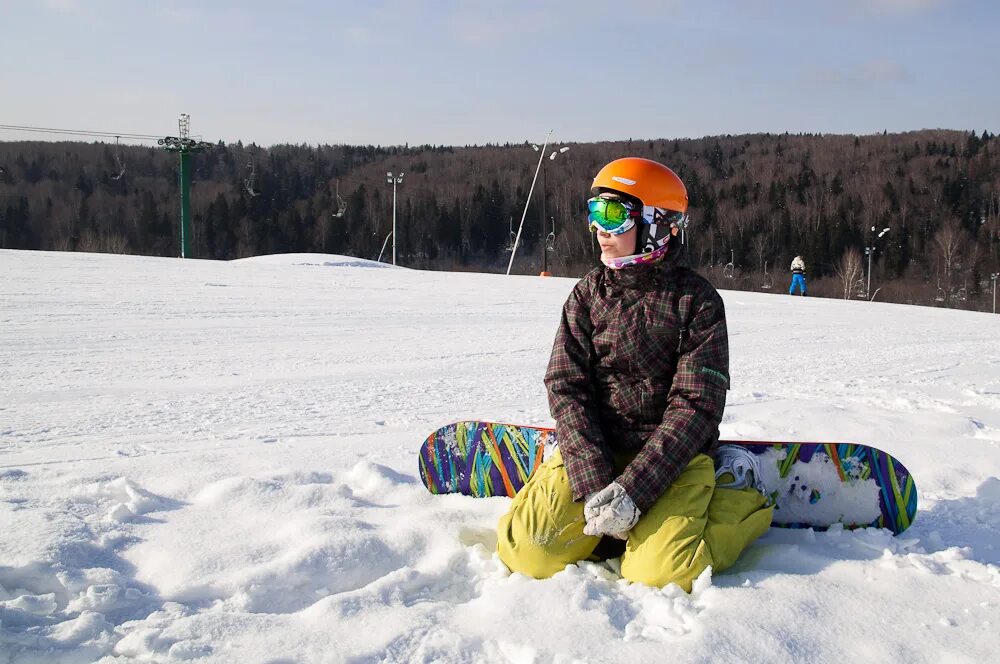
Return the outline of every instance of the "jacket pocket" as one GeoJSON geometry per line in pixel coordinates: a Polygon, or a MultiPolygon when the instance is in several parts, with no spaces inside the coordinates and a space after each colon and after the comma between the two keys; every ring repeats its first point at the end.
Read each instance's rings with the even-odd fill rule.
{"type": "Polygon", "coordinates": [[[640,346],[642,352],[639,361],[642,367],[642,372],[645,376],[661,379],[672,379],[675,372],[679,351],[683,336],[683,331],[676,318],[672,320],[662,319],[647,321],[646,338],[640,346]]]}

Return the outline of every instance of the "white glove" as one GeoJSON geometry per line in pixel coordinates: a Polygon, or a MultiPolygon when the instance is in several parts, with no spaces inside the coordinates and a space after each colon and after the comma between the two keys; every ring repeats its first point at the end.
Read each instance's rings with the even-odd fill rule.
{"type": "Polygon", "coordinates": [[[612,482],[605,488],[589,496],[584,504],[584,514],[586,521],[583,533],[588,535],[595,536],[607,535],[626,541],[628,532],[638,521],[640,512],[623,487],[616,482],[612,482]]]}

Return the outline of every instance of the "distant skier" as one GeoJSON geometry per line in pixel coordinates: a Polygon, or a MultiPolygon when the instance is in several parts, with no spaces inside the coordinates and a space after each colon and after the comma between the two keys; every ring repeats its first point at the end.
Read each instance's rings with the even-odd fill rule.
{"type": "Polygon", "coordinates": [[[675,582],[689,592],[697,576],[710,565],[718,572],[732,565],[747,546],[769,528],[773,512],[760,488],[756,456],[734,446],[719,446],[719,428],[729,387],[728,335],[723,301],[713,285],[677,260],[682,254],[677,234],[687,221],[688,194],[677,174],[660,163],[640,158],[622,158],[605,165],[593,180],[587,224],[596,232],[603,264],[580,280],[566,301],[545,378],[551,412],[557,424],[558,451],[538,468],[518,494],[498,525],[498,554],[512,571],[544,579],[579,561],[620,556],[623,578],[659,587],[675,582]]]}
{"type": "Polygon", "coordinates": [[[795,295],[794,291],[798,286],[801,295],[805,297],[807,288],[805,275],[806,269],[804,259],[800,256],[796,256],[791,263],[790,269],[792,273],[792,279],[789,290],[789,295],[795,295]]]}

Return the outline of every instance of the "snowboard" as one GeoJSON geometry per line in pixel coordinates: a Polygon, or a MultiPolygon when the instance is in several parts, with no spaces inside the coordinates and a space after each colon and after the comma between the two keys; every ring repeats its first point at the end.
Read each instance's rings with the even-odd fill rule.
{"type": "MultiPolygon", "coordinates": [[[[849,529],[871,527],[888,528],[896,535],[910,526],[917,510],[917,491],[912,477],[902,463],[887,453],[866,445],[840,443],[721,440],[720,444],[740,445],[759,457],[763,485],[775,507],[772,526],[824,530],[838,523],[849,529]]],[[[429,435],[420,448],[419,471],[424,485],[433,494],[461,494],[475,497],[514,496],[541,463],[546,450],[557,444],[555,429],[492,422],[461,421],[445,425],[429,435]]]]}

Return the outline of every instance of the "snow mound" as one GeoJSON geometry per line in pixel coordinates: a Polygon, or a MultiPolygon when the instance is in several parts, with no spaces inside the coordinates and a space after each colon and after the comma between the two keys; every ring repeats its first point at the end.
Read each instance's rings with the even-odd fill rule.
{"type": "Polygon", "coordinates": [[[140,515],[166,508],[170,503],[138,486],[133,482],[123,477],[111,481],[92,483],[77,489],[76,494],[78,503],[90,502],[96,505],[102,505],[107,508],[106,519],[113,521],[126,521],[140,515]]]}
{"type": "Polygon", "coordinates": [[[309,253],[290,253],[259,256],[233,260],[229,262],[241,264],[279,266],[285,265],[296,266],[345,267],[354,268],[395,268],[399,267],[391,264],[342,255],[309,253]]]}

